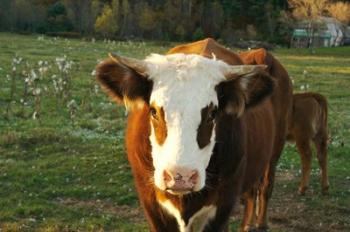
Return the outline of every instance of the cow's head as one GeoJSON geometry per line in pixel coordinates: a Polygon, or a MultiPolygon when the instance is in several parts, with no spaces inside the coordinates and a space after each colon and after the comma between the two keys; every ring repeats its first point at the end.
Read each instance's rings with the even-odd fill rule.
{"type": "Polygon", "coordinates": [[[273,88],[273,80],[263,72],[264,66],[231,66],[221,61],[207,58],[197,55],[176,54],[163,56],[154,54],[142,61],[138,60],[111,55],[111,58],[101,63],[97,69],[97,78],[110,96],[119,102],[123,103],[132,110],[146,105],[149,109],[150,121],[140,122],[141,123],[150,123],[152,128],[149,137],[152,149],[151,153],[154,167],[154,183],[160,189],[175,194],[183,194],[200,190],[205,186],[206,170],[213,152],[215,140],[216,113],[233,114],[239,117],[246,108],[256,104],[271,93],[273,88]]]}

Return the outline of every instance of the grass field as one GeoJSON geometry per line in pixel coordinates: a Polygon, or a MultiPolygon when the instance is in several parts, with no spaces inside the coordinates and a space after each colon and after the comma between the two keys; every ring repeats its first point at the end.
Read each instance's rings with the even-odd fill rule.
{"type": "MultiPolygon", "coordinates": [[[[0,33],[0,146],[0,231],[147,231],[147,225],[139,208],[128,163],[125,156],[123,136],[126,116],[123,107],[113,105],[94,82],[93,71],[97,63],[111,51],[116,51],[120,54],[142,59],[150,53],[163,53],[174,44],[150,42],[125,42],[78,40],[36,36],[26,36],[0,33]]],[[[312,51],[300,49],[278,49],[273,52],[285,66],[294,80],[295,93],[307,89],[321,93],[328,97],[330,106],[329,121],[331,136],[329,155],[330,193],[327,197],[320,194],[319,169],[315,158],[313,163],[310,188],[305,196],[298,196],[297,190],[300,174],[300,160],[293,145],[287,145],[278,166],[277,180],[270,207],[270,219],[271,231],[350,231],[350,47],[318,49],[312,51]]],[[[239,220],[232,220],[232,232],[239,225],[239,220]]]]}

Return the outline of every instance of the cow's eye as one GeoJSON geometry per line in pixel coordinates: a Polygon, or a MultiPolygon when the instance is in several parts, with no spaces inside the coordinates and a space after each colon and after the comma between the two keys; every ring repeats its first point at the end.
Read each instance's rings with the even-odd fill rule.
{"type": "Polygon", "coordinates": [[[212,109],[209,113],[207,120],[208,123],[212,122],[215,118],[217,113],[217,108],[216,107],[212,109]]]}
{"type": "Polygon", "coordinates": [[[155,119],[157,119],[157,110],[153,107],[151,107],[150,110],[150,115],[155,119]]]}

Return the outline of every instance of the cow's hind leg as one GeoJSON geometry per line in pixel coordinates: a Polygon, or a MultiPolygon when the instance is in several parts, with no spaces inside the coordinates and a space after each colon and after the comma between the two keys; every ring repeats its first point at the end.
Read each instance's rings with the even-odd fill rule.
{"type": "Polygon", "coordinates": [[[311,169],[311,165],[312,153],[309,139],[299,138],[296,141],[297,148],[301,158],[302,170],[301,169],[302,174],[301,183],[300,181],[299,190],[299,194],[304,195],[309,185],[309,181],[311,169]]]}
{"type": "Polygon", "coordinates": [[[259,187],[257,205],[257,213],[256,230],[254,231],[261,232],[268,231],[268,219],[267,212],[268,204],[270,197],[271,197],[274,183],[275,171],[275,165],[272,163],[270,163],[269,167],[265,172],[264,176],[263,181],[259,187]]]}
{"type": "Polygon", "coordinates": [[[269,201],[272,195],[272,193],[274,185],[275,175],[277,163],[279,159],[283,149],[285,141],[280,139],[282,135],[276,135],[276,140],[281,142],[279,142],[275,147],[269,164],[264,174],[263,181],[260,186],[259,188],[258,199],[259,204],[258,207],[258,213],[257,220],[256,224],[258,231],[268,231],[268,221],[267,210],[269,201]]]}
{"type": "Polygon", "coordinates": [[[324,136],[319,136],[315,137],[314,141],[317,152],[317,157],[321,170],[321,178],[322,194],[328,194],[329,186],[328,176],[328,172],[327,149],[327,135],[322,135],[324,136]]]}

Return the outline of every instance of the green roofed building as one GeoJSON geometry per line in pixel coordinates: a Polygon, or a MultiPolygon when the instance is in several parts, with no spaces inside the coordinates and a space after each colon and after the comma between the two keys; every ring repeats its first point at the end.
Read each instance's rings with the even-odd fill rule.
{"type": "Polygon", "coordinates": [[[307,27],[308,23],[306,22],[300,22],[297,29],[294,29],[291,40],[291,47],[304,48],[309,47],[311,43],[313,47],[330,47],[337,46],[341,45],[344,37],[344,25],[335,19],[327,17],[322,17],[318,20],[317,25],[314,29],[313,35],[307,27]]]}
{"type": "Polygon", "coordinates": [[[294,29],[292,36],[291,43],[291,47],[301,48],[305,48],[308,47],[309,42],[309,38],[308,33],[306,29],[294,29]]]}

